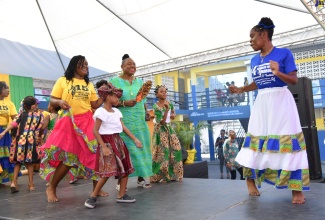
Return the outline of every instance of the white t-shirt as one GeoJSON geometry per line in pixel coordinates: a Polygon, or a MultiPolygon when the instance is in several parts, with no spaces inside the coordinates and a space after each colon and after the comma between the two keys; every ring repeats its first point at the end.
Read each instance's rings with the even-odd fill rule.
{"type": "Polygon", "coordinates": [[[101,135],[110,134],[121,133],[123,130],[121,122],[122,114],[119,109],[113,107],[114,112],[109,112],[105,109],[103,107],[99,107],[95,112],[93,116],[94,120],[99,119],[103,122],[102,123],[100,127],[99,132],[101,135]]]}

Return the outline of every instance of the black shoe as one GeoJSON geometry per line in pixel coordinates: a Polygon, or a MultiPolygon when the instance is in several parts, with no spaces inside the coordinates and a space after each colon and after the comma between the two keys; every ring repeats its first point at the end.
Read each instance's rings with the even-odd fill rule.
{"type": "Polygon", "coordinates": [[[84,205],[88,208],[92,209],[95,208],[96,204],[96,200],[98,200],[94,197],[90,197],[85,201],[84,205]]]}
{"type": "Polygon", "coordinates": [[[136,202],[136,199],[133,198],[128,196],[126,193],[122,198],[118,198],[117,197],[116,202],[121,203],[132,203],[136,202]]]}

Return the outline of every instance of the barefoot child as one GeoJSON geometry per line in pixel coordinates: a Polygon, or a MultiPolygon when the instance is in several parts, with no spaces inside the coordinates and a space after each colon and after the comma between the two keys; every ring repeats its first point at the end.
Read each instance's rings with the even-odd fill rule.
{"type": "Polygon", "coordinates": [[[120,189],[116,201],[126,203],[132,203],[136,201],[134,198],[132,198],[125,194],[128,177],[134,170],[128,150],[125,144],[119,134],[123,131],[133,140],[137,147],[141,148],[142,146],[141,142],[126,128],[121,119],[123,114],[116,108],[112,107],[117,105],[121,96],[123,91],[114,87],[110,82],[108,85],[102,85],[98,90],[99,97],[104,100],[104,106],[96,110],[93,117],[95,118],[94,134],[98,142],[96,158],[96,166],[95,170],[100,178],[95,188],[88,199],[84,202],[87,208],[95,208],[96,202],[96,197],[110,176],[114,176],[120,179],[120,189]]]}
{"type": "Polygon", "coordinates": [[[18,187],[17,182],[18,175],[20,171],[21,165],[24,164],[28,170],[29,182],[28,186],[28,190],[31,191],[35,190],[33,180],[34,164],[39,162],[40,158],[40,147],[36,140],[35,132],[38,128],[42,127],[43,120],[43,116],[40,111],[36,111],[36,99],[31,96],[26,96],[23,101],[23,110],[6,129],[6,130],[1,133],[0,136],[1,137],[14,128],[18,128],[17,134],[10,147],[10,162],[15,163],[14,172],[14,176],[13,180],[11,184],[11,192],[14,193],[19,191],[18,187]]]}

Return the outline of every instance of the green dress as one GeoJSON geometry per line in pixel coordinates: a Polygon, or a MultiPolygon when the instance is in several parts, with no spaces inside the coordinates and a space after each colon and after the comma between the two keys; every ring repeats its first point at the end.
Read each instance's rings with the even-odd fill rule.
{"type": "MultiPolygon", "coordinates": [[[[155,122],[152,143],[153,167],[153,171],[154,175],[150,179],[151,182],[169,181],[173,180],[178,181],[182,180],[183,176],[183,172],[182,153],[181,146],[178,138],[175,132],[170,123],[166,123],[162,126],[160,123],[166,111],[166,107],[159,107],[156,103],[153,106],[155,117],[155,122]]],[[[173,110],[174,108],[172,104],[170,104],[170,110],[173,110]]]]}
{"type": "MultiPolygon", "coordinates": [[[[147,177],[152,176],[152,157],[150,147],[150,133],[148,125],[145,119],[145,111],[144,104],[146,100],[142,100],[132,107],[119,107],[119,109],[122,113],[123,117],[122,120],[125,125],[139,140],[142,143],[143,147],[141,148],[136,147],[135,142],[131,139],[123,132],[120,134],[128,149],[131,156],[132,163],[136,171],[129,176],[134,176],[147,177]]],[[[143,84],[143,80],[136,78],[132,81],[132,85],[128,80],[125,80],[117,76],[111,79],[110,81],[114,86],[123,90],[123,94],[119,101],[127,100],[131,100],[136,98],[137,93],[143,84]]]]}

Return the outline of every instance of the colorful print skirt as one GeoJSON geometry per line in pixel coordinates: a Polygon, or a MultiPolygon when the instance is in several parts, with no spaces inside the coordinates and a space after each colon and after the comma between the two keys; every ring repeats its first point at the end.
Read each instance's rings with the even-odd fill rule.
{"type": "Polygon", "coordinates": [[[285,87],[279,88],[270,88],[259,90],[258,95],[253,106],[249,122],[248,131],[243,145],[235,160],[244,167],[244,177],[255,179],[257,186],[261,187],[261,181],[274,185],[277,189],[287,189],[300,191],[305,190],[309,190],[309,170],[305,142],[301,127],[296,104],[290,91],[285,87]]]}
{"type": "Polygon", "coordinates": [[[76,115],[72,115],[72,110],[61,112],[58,120],[55,125],[51,134],[47,139],[45,144],[41,147],[42,155],[40,174],[42,178],[48,181],[51,181],[56,168],[60,163],[72,167],[64,179],[72,180],[79,176],[82,176],[93,179],[98,179],[94,172],[96,160],[96,151],[97,142],[93,134],[94,121],[92,117],[92,113],[88,112],[84,114],[76,115]]]}
{"type": "Polygon", "coordinates": [[[153,176],[149,177],[151,182],[172,181],[170,180],[179,181],[183,178],[183,172],[182,153],[181,146],[179,140],[170,124],[160,125],[162,124],[155,124],[153,135],[152,146],[152,152],[153,160],[152,164],[153,176]]]}
{"type": "MultiPolygon", "coordinates": [[[[3,183],[9,182],[13,180],[13,175],[15,163],[10,163],[9,158],[10,154],[9,150],[12,139],[9,133],[8,131],[0,140],[0,164],[4,172],[0,173],[0,184],[3,183]]],[[[0,133],[2,133],[6,128],[7,127],[1,126],[0,127],[0,133]]]]}
{"type": "Polygon", "coordinates": [[[101,135],[102,138],[107,147],[111,150],[112,154],[108,156],[104,156],[102,148],[98,145],[96,156],[96,165],[95,170],[99,177],[108,177],[113,176],[120,177],[127,176],[134,172],[134,168],[132,164],[130,155],[126,146],[119,134],[114,134],[110,135],[101,135]]]}

